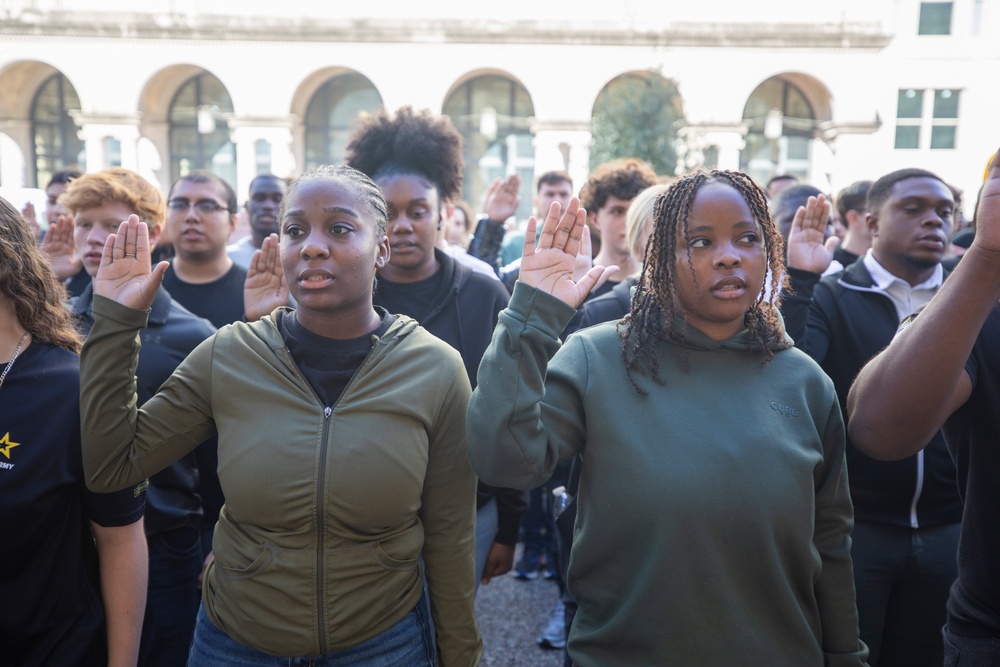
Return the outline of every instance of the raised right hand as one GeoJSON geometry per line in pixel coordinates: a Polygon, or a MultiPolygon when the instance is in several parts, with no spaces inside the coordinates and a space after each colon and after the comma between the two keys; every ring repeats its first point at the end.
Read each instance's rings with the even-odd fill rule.
{"type": "Polygon", "coordinates": [[[973,245],[984,250],[995,252],[1000,252],[1000,149],[992,158],[987,174],[987,177],[981,191],[978,209],[976,213],[976,229],[973,245]]]}
{"type": "Polygon", "coordinates": [[[484,212],[492,221],[503,222],[515,214],[520,200],[519,193],[522,178],[515,172],[501,182],[495,181],[488,192],[486,201],[484,205],[484,212]]]}
{"type": "Polygon", "coordinates": [[[275,309],[288,303],[289,293],[279,256],[279,242],[277,234],[272,234],[263,241],[260,249],[255,252],[250,262],[244,287],[244,313],[248,322],[253,322],[270,313],[275,309]]]}
{"type": "Polygon", "coordinates": [[[800,206],[793,219],[787,242],[787,267],[822,274],[828,269],[833,259],[833,255],[841,240],[834,236],[825,239],[830,210],[830,205],[825,196],[821,194],[817,197],[809,196],[805,207],[800,206]]]}
{"type": "Polygon", "coordinates": [[[78,273],[82,266],[81,260],[77,257],[74,236],[75,227],[72,217],[65,215],[59,215],[56,221],[48,230],[40,246],[42,252],[46,255],[53,270],[60,280],[65,281],[78,273]]]}
{"type": "Polygon", "coordinates": [[[597,265],[589,269],[578,282],[573,279],[585,227],[586,211],[580,207],[580,200],[574,196],[565,213],[561,213],[559,202],[553,202],[545,221],[536,247],[535,243],[537,219],[533,215],[528,222],[518,280],[552,295],[577,309],[590,291],[603,279],[618,270],[617,266],[605,267],[597,265]]]}
{"type": "Polygon", "coordinates": [[[99,269],[93,281],[94,293],[113,300],[124,306],[138,310],[145,310],[151,307],[169,262],[161,262],[155,267],[151,267],[151,252],[147,225],[134,214],[120,225],[117,234],[108,235],[103,251],[99,269]]]}

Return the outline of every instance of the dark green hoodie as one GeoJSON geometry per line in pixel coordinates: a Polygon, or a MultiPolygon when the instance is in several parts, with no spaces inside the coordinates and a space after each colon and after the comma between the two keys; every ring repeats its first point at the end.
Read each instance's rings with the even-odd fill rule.
{"type": "Polygon", "coordinates": [[[862,665],[867,652],[858,635],[850,552],[852,514],[844,457],[844,424],[832,383],[815,363],[784,340],[773,342],[774,359],[762,368],[762,353],[749,351],[746,331],[720,344],[687,327],[680,345],[661,343],[657,349],[664,385],[637,373],[632,374],[647,395],[639,395],[625,371],[615,322],[602,324],[575,334],[560,350],[558,337],[574,310],[549,295],[519,283],[482,363],[468,416],[470,450],[476,471],[487,483],[526,489],[543,484],[559,461],[582,452],[584,461],[568,584],[580,604],[567,649],[579,667],[614,665],[782,666],[862,665]]]}

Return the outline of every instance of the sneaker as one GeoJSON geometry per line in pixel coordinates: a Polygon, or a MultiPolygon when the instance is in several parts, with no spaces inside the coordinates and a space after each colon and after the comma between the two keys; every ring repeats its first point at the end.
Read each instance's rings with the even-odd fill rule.
{"type": "Polygon", "coordinates": [[[528,581],[534,580],[538,578],[539,574],[540,559],[537,555],[527,554],[516,563],[513,574],[516,579],[528,581]]]}
{"type": "Polygon", "coordinates": [[[544,629],[536,639],[536,643],[543,649],[563,649],[566,645],[565,618],[565,610],[563,601],[560,598],[555,604],[550,612],[549,618],[544,629]]]}

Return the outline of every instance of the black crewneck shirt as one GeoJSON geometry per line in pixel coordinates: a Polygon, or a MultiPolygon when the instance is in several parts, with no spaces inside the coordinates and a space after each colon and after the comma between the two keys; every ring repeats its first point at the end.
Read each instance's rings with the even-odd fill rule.
{"type": "Polygon", "coordinates": [[[373,337],[382,337],[397,318],[380,307],[374,307],[381,319],[378,327],[363,336],[349,339],[335,339],[323,337],[308,330],[298,322],[295,311],[279,311],[277,324],[282,337],[296,364],[325,407],[333,407],[373,347],[373,337]]]}

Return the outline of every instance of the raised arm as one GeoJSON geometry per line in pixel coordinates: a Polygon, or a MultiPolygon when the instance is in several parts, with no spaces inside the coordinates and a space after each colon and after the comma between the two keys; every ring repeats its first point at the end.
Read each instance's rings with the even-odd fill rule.
{"type": "Polygon", "coordinates": [[[583,446],[584,432],[581,397],[587,361],[579,345],[571,345],[561,353],[571,361],[563,365],[566,371],[549,369],[549,361],[560,347],[559,335],[590,290],[607,271],[601,266],[591,268],[578,283],[573,277],[586,214],[575,198],[561,215],[558,204],[553,204],[536,247],[534,218],[529,220],[519,280],[508,308],[500,313],[499,322],[479,370],[479,383],[469,404],[468,423],[470,455],[477,473],[486,484],[527,490],[545,483],[558,461],[571,456],[583,446]]]}
{"type": "Polygon", "coordinates": [[[147,227],[133,215],[105,245],[100,267],[94,281],[94,325],[81,352],[81,402],[84,468],[88,487],[97,492],[109,492],[124,488],[161,470],[216,433],[211,410],[211,362],[214,337],[200,344],[141,409],[137,407],[136,378],[139,350],[138,333],[144,326],[167,263],[151,268],[147,227]]]}
{"type": "Polygon", "coordinates": [[[804,351],[820,364],[824,361],[829,348],[831,330],[833,326],[828,320],[830,311],[826,309],[817,289],[821,276],[831,264],[834,251],[839,240],[834,237],[823,240],[830,209],[829,203],[824,196],[818,197],[809,197],[805,206],[800,206],[793,219],[787,243],[786,261],[791,291],[783,295],[781,309],[787,333],[794,340],[796,347],[804,351]]]}
{"type": "Polygon", "coordinates": [[[849,434],[854,445],[871,456],[883,460],[898,460],[918,452],[942,426],[949,416],[969,398],[973,385],[964,368],[984,321],[1000,299],[1000,155],[999,151],[994,158],[981,194],[975,240],[956,269],[920,315],[895,338],[891,344],[862,370],[849,393],[847,405],[849,434]]]}

